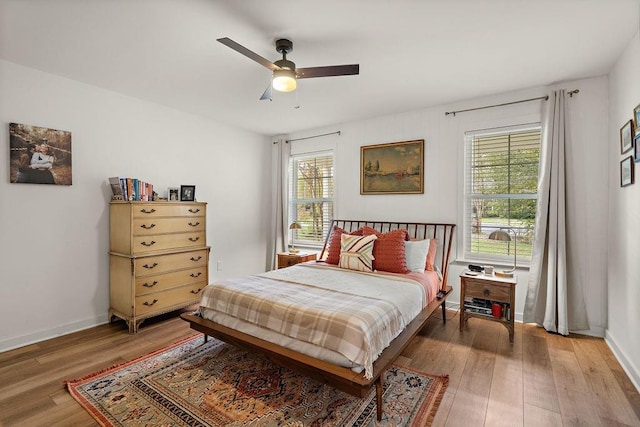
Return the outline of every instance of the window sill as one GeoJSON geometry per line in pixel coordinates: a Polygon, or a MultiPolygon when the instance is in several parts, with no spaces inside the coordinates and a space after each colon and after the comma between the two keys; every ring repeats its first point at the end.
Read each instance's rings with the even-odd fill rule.
{"type": "MultiPolygon", "coordinates": [[[[464,266],[468,266],[470,264],[483,265],[491,265],[497,268],[512,268],[514,263],[509,263],[501,261],[497,261],[485,259],[478,259],[456,258],[452,263],[456,265],[464,266]]],[[[524,263],[518,263],[516,270],[529,270],[530,266],[529,262],[524,263]]]]}

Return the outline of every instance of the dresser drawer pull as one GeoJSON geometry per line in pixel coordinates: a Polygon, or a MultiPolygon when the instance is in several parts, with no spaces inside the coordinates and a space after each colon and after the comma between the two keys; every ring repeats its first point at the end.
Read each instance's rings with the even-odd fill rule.
{"type": "Polygon", "coordinates": [[[150,247],[149,246],[155,245],[154,244],[157,242],[153,241],[152,241],[148,243],[143,241],[143,242],[140,243],[144,246],[150,247]]]}
{"type": "Polygon", "coordinates": [[[190,208],[189,211],[191,213],[197,213],[201,210],[197,208],[196,209],[190,208]]]}
{"type": "Polygon", "coordinates": [[[188,225],[194,227],[198,226],[200,223],[201,222],[197,222],[194,224],[190,222],[189,221],[188,225]]]}
{"type": "Polygon", "coordinates": [[[490,290],[486,288],[483,291],[483,295],[485,296],[489,296],[490,294],[490,290]]]}
{"type": "Polygon", "coordinates": [[[193,290],[189,291],[193,294],[197,294],[200,293],[201,289],[201,288],[196,289],[198,290],[193,290]]]}
{"type": "Polygon", "coordinates": [[[151,302],[146,301],[142,304],[146,306],[151,306],[155,305],[158,301],[159,300],[155,299],[151,302]]]}
{"type": "Polygon", "coordinates": [[[190,237],[190,238],[187,239],[190,240],[192,242],[197,242],[199,239],[199,237],[195,237],[195,238],[190,237]]]}
{"type": "Polygon", "coordinates": [[[154,262],[152,265],[148,265],[148,264],[143,265],[144,268],[151,269],[155,268],[155,267],[159,264],[154,262]]]}
{"type": "Polygon", "coordinates": [[[143,286],[149,288],[151,288],[157,285],[159,283],[156,281],[154,281],[150,284],[146,282],[141,286],[143,286]]]}
{"type": "Polygon", "coordinates": [[[191,256],[190,260],[196,262],[200,260],[201,259],[203,258],[200,256],[196,257],[198,258],[192,257],[191,256]]]}
{"type": "Polygon", "coordinates": [[[155,227],[157,225],[152,223],[153,224],[151,224],[147,226],[146,224],[142,224],[140,227],[144,229],[151,229],[155,227]]]}
{"type": "Polygon", "coordinates": [[[149,210],[147,210],[143,208],[143,209],[140,210],[141,213],[150,214],[155,212],[157,211],[153,208],[149,210]]]}
{"type": "Polygon", "coordinates": [[[200,276],[202,273],[203,272],[199,272],[197,273],[191,273],[190,276],[195,278],[200,276]]]}

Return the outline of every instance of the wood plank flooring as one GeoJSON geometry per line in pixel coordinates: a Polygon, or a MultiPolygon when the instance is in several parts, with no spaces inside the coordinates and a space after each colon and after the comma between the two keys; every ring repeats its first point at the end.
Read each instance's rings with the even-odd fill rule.
{"type": "MultiPolygon", "coordinates": [[[[458,313],[449,310],[447,323],[443,325],[438,311],[399,358],[398,363],[434,374],[449,374],[449,386],[434,421],[434,426],[640,426],[640,396],[602,339],[573,335],[567,338],[550,334],[532,325],[516,324],[514,343],[509,343],[507,330],[500,324],[471,318],[462,334],[458,330],[458,313]]],[[[98,425],[68,393],[63,385],[64,380],[78,378],[99,370],[130,360],[193,334],[186,323],[174,313],[145,321],[136,335],[129,335],[124,322],[100,326],[0,354],[0,426],[94,426],[98,425]]]]}

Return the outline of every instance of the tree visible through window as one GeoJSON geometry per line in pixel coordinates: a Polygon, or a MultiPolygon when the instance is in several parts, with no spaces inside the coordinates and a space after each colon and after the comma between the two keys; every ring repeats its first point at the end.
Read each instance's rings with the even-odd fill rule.
{"type": "Polygon", "coordinates": [[[466,134],[466,146],[465,221],[465,258],[507,259],[514,256],[514,246],[517,246],[517,259],[531,259],[533,233],[536,209],[538,172],[540,151],[540,125],[506,131],[471,132],[466,134]],[[488,235],[493,231],[500,228],[511,228],[517,234],[517,244],[488,240],[488,235]]]}
{"type": "Polygon", "coordinates": [[[295,245],[305,245],[318,246],[323,244],[333,218],[334,197],[333,154],[324,152],[320,154],[316,153],[311,156],[291,156],[289,175],[290,207],[289,217],[291,222],[297,222],[301,227],[293,236],[295,245]]]}

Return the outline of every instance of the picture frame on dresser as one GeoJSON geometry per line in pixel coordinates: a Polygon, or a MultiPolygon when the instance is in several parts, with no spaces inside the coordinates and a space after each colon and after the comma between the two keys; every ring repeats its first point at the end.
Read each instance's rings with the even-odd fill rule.
{"type": "Polygon", "coordinates": [[[168,187],[167,192],[167,200],[170,201],[179,201],[180,199],[180,188],[176,187],[168,187]]]}
{"type": "Polygon", "coordinates": [[[180,201],[195,201],[195,185],[181,185],[180,190],[180,201]]]}

